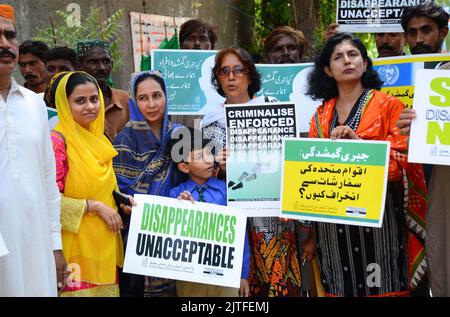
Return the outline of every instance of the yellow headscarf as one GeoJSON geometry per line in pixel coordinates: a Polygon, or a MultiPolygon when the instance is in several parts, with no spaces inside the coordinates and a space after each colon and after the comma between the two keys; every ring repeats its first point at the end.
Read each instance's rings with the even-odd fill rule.
{"type": "MultiPolygon", "coordinates": [[[[112,145],[104,135],[104,125],[105,107],[102,93],[99,87],[99,101],[101,108],[98,117],[92,122],[87,130],[73,120],[66,92],[66,86],[70,77],[74,72],[64,74],[57,87],[55,95],[55,100],[59,121],[55,129],[65,137],[69,169],[65,184],[64,195],[68,197],[80,199],[91,199],[103,202],[117,210],[112,194],[113,190],[118,188],[112,164],[112,160],[117,154],[112,145]]],[[[99,216],[84,214],[77,234],[65,231],[62,232],[63,250],[67,263],[77,263],[81,270],[81,281],[99,285],[106,284],[114,284],[116,280],[116,266],[122,266],[124,254],[122,240],[120,234],[114,234],[99,216]]]]}

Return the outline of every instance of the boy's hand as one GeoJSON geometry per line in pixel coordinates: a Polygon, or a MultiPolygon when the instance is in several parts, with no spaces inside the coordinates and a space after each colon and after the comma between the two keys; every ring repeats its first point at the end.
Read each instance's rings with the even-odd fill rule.
{"type": "Polygon", "coordinates": [[[224,174],[222,175],[226,175],[226,166],[227,154],[227,150],[225,146],[220,152],[216,155],[215,160],[217,162],[221,172],[224,174]]]}
{"type": "Polygon", "coordinates": [[[195,201],[192,196],[192,195],[189,191],[185,191],[183,192],[179,195],[177,199],[180,200],[188,200],[192,202],[194,205],[195,201]]]}

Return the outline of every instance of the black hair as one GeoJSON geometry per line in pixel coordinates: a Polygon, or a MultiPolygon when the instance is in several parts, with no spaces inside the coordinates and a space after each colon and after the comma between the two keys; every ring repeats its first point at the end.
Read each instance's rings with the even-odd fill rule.
{"type": "Polygon", "coordinates": [[[172,160],[175,164],[183,163],[188,163],[192,152],[197,150],[201,150],[207,147],[212,146],[211,140],[205,137],[202,130],[196,129],[189,127],[182,127],[175,130],[171,137],[170,142],[170,152],[172,160]]]}
{"type": "Polygon", "coordinates": [[[19,55],[30,54],[31,54],[37,57],[44,62],[44,58],[46,53],[49,49],[48,45],[45,43],[40,41],[36,41],[26,40],[19,47],[19,55]]]}
{"type": "Polygon", "coordinates": [[[325,73],[325,66],[329,67],[331,58],[336,46],[344,41],[348,40],[358,49],[362,56],[363,60],[367,62],[367,68],[362,76],[361,81],[364,88],[375,89],[379,90],[382,86],[382,82],[379,77],[377,72],[373,69],[373,65],[371,60],[364,45],[360,40],[349,33],[338,33],[329,39],[328,39],[317,58],[316,58],[314,67],[308,78],[309,86],[308,84],[307,95],[311,96],[314,100],[321,99],[328,100],[338,96],[339,94],[336,81],[325,73]]]}
{"type": "Polygon", "coordinates": [[[292,38],[295,42],[297,46],[299,54],[299,58],[302,59],[308,49],[308,41],[303,32],[295,29],[289,26],[279,26],[272,30],[269,34],[265,39],[263,45],[263,60],[265,63],[269,63],[269,56],[273,49],[280,39],[286,36],[292,38]]]}
{"type": "Polygon", "coordinates": [[[404,9],[403,14],[401,18],[401,23],[402,27],[405,32],[407,31],[408,24],[410,20],[416,17],[426,17],[433,20],[438,26],[440,30],[448,25],[449,18],[450,16],[443,8],[432,1],[428,1],[422,3],[419,5],[413,7],[409,7],[404,9]]]}
{"type": "MultiPolygon", "coordinates": [[[[166,88],[165,83],[163,78],[157,75],[148,73],[149,74],[145,74],[138,78],[135,83],[133,89],[136,95],[137,91],[137,88],[139,84],[148,79],[153,79],[160,85],[162,90],[164,93],[165,96],[166,94],[166,88]]],[[[134,98],[136,98],[136,96],[131,96],[134,98]]]]}
{"type": "Polygon", "coordinates": [[[210,24],[204,21],[196,19],[191,19],[182,24],[180,28],[179,37],[180,46],[182,46],[184,42],[189,36],[191,34],[195,32],[204,32],[208,34],[208,37],[211,44],[211,49],[214,49],[217,38],[216,28],[210,24]]]}
{"type": "Polygon", "coordinates": [[[63,72],[55,75],[47,86],[44,95],[44,100],[46,104],[46,106],[52,108],[56,109],[56,90],[61,80],[66,74],[63,72]]]}
{"type": "Polygon", "coordinates": [[[94,84],[97,88],[98,90],[98,84],[94,77],[86,73],[82,72],[74,72],[69,78],[66,85],[66,96],[69,97],[77,86],[83,84],[90,83],[94,84]]]}
{"type": "Polygon", "coordinates": [[[45,53],[44,59],[45,63],[51,61],[63,59],[61,60],[68,60],[75,68],[77,65],[77,58],[75,50],[72,49],[67,47],[54,47],[56,48],[51,49],[45,53]]]}
{"type": "Polygon", "coordinates": [[[261,75],[257,70],[254,62],[250,54],[244,49],[239,47],[233,46],[234,47],[225,48],[218,52],[215,58],[215,65],[212,71],[211,80],[212,85],[217,91],[221,96],[226,97],[224,92],[221,86],[219,78],[217,73],[221,67],[224,57],[229,54],[234,54],[241,61],[243,65],[248,71],[248,76],[250,83],[248,87],[248,93],[250,98],[253,98],[256,93],[261,89],[261,75]]]}

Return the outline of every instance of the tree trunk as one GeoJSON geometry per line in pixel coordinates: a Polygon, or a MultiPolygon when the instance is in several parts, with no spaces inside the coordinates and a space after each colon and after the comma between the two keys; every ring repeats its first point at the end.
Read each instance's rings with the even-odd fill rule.
{"type": "Polygon", "coordinates": [[[313,44],[314,34],[316,29],[319,24],[319,7],[315,4],[318,3],[314,0],[291,0],[292,19],[293,23],[292,27],[296,29],[301,30],[305,35],[308,40],[310,47],[309,51],[307,54],[306,59],[311,58],[311,49],[313,44]]]}

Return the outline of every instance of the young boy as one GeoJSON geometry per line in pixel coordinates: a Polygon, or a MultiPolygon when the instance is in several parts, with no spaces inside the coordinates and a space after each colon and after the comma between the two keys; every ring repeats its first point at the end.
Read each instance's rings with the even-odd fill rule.
{"type": "MultiPolygon", "coordinates": [[[[173,143],[171,151],[172,159],[181,172],[188,175],[189,179],[171,190],[169,196],[175,198],[186,200],[202,202],[226,206],[227,202],[226,192],[227,193],[226,183],[213,177],[214,167],[214,157],[212,153],[212,148],[209,146],[210,140],[204,139],[201,131],[190,128],[183,128],[179,131],[183,138],[177,142],[173,143]]],[[[235,297],[239,295],[243,297],[249,297],[250,291],[248,282],[250,267],[250,253],[247,235],[245,236],[244,255],[241,278],[241,286],[239,290],[234,288],[183,281],[177,281],[177,295],[180,297],[235,297]]]]}

